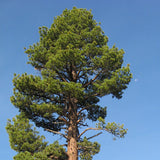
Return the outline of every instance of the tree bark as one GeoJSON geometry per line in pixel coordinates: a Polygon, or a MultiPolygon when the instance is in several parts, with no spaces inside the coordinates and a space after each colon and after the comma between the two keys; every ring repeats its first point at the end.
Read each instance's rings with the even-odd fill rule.
{"type": "Polygon", "coordinates": [[[69,119],[68,134],[68,138],[67,153],[69,158],[67,159],[70,160],[78,160],[78,149],[77,145],[78,135],[77,118],[77,106],[74,102],[74,101],[75,100],[71,101],[69,108],[69,119]]]}
{"type": "Polygon", "coordinates": [[[68,141],[68,145],[67,149],[68,149],[67,153],[69,158],[67,159],[70,160],[78,160],[78,152],[77,148],[78,150],[77,144],[77,140],[75,138],[71,137],[72,138],[68,141]]]}

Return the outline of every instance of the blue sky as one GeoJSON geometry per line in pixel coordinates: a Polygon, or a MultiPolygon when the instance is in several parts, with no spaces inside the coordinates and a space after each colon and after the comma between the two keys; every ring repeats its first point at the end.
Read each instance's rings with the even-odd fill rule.
{"type": "MultiPolygon", "coordinates": [[[[101,22],[101,26],[105,33],[109,38],[109,46],[115,44],[119,49],[123,48],[125,52],[124,61],[125,66],[128,62],[131,66],[131,71],[133,74],[133,78],[128,88],[125,92],[121,100],[113,99],[110,96],[102,98],[101,104],[104,106],[108,106],[108,114],[107,121],[113,121],[126,124],[125,125],[128,129],[128,133],[125,138],[114,141],[112,136],[108,134],[104,134],[96,138],[95,141],[99,141],[101,145],[101,150],[99,154],[93,158],[96,160],[100,160],[104,159],[115,160],[152,160],[160,160],[160,126],[159,128],[160,120],[160,101],[159,103],[160,96],[159,92],[160,88],[160,8],[160,1],[156,0],[111,0],[56,0],[29,0],[25,1],[21,0],[0,0],[0,71],[1,75],[0,82],[0,132],[0,151],[1,159],[6,160],[11,160],[15,153],[14,151],[10,149],[8,136],[5,129],[7,119],[13,117],[18,113],[16,108],[10,103],[10,97],[12,94],[12,81],[14,73],[21,74],[25,72],[32,74],[35,73],[34,69],[30,66],[26,64],[27,60],[27,55],[24,54],[24,47],[27,47],[38,41],[39,37],[38,31],[38,27],[43,26],[50,27],[55,16],[60,15],[65,8],[72,9],[73,6],[80,8],[92,9],[92,12],[97,22],[101,22]]],[[[47,140],[52,141],[57,139],[47,135],[47,140]]]]}

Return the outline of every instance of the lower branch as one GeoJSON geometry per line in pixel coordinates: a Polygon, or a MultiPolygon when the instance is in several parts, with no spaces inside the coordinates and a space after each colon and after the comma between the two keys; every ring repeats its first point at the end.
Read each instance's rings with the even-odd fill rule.
{"type": "Polygon", "coordinates": [[[99,133],[88,138],[86,139],[88,140],[100,135],[101,134],[104,132],[99,132],[99,133]]]}
{"type": "Polygon", "coordinates": [[[53,133],[56,134],[60,135],[67,139],[69,138],[65,135],[59,132],[48,129],[45,129],[45,130],[53,133]]]}
{"type": "Polygon", "coordinates": [[[63,121],[67,126],[68,122],[64,117],[63,117],[59,116],[58,119],[63,121]]]}
{"type": "Polygon", "coordinates": [[[78,139],[86,132],[89,130],[103,130],[100,128],[88,128],[84,130],[78,137],[78,139]]]}

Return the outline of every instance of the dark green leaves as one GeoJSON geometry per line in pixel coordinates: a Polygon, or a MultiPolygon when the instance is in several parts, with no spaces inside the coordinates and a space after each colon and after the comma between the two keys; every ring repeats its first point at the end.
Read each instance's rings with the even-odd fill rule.
{"type": "Polygon", "coordinates": [[[54,143],[47,146],[47,142],[44,142],[45,137],[43,136],[38,136],[39,132],[35,130],[37,129],[32,127],[34,126],[33,125],[29,123],[29,118],[28,120],[22,112],[20,115],[16,116],[16,118],[13,118],[13,123],[11,123],[11,120],[8,120],[7,124],[6,129],[9,135],[10,141],[10,147],[19,153],[15,156],[14,157],[15,160],[23,160],[21,159],[28,160],[51,160],[49,159],[67,160],[67,156],[63,147],[59,145],[59,144],[56,140],[54,143]]]}
{"type": "Polygon", "coordinates": [[[23,113],[20,113],[22,114],[16,116],[16,118],[13,118],[13,125],[9,119],[6,128],[6,129],[8,133],[10,138],[10,142],[11,148],[18,152],[23,152],[27,151],[31,153],[33,153],[41,151],[46,147],[47,143],[45,142],[44,141],[45,137],[43,136],[39,136],[38,133],[39,133],[34,127],[33,129],[31,124],[29,124],[29,120],[25,117],[23,113]]]}
{"type": "Polygon", "coordinates": [[[54,143],[47,146],[44,150],[40,152],[36,152],[33,154],[31,154],[31,153],[27,151],[18,153],[15,157],[14,155],[14,160],[23,160],[21,159],[26,160],[67,160],[68,158],[67,154],[66,153],[64,148],[60,145],[59,144],[56,140],[54,143]]]}
{"type": "Polygon", "coordinates": [[[80,156],[78,156],[82,159],[80,160],[92,160],[93,156],[94,155],[98,153],[99,153],[100,149],[100,144],[99,144],[96,142],[92,142],[88,141],[86,137],[84,137],[83,141],[78,143],[78,147],[80,152],[80,156]]]}

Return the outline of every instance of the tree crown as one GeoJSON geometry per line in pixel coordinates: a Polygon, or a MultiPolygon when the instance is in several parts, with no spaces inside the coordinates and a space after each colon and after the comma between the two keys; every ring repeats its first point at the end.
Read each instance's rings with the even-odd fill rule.
{"type": "MultiPolygon", "coordinates": [[[[123,126],[115,123],[105,123],[106,112],[106,108],[99,105],[100,98],[109,94],[119,99],[122,97],[123,92],[127,87],[132,77],[129,66],[123,67],[123,57],[124,53],[123,49],[119,49],[114,46],[110,49],[107,44],[109,38],[105,35],[100,26],[93,18],[92,12],[85,9],[78,9],[74,7],[72,10],[65,9],[61,15],[55,18],[51,28],[43,27],[39,27],[40,38],[39,42],[29,47],[24,53],[28,54],[29,59],[28,63],[40,72],[40,76],[27,75],[27,73],[21,75],[15,75],[13,80],[14,88],[14,94],[11,98],[12,103],[20,110],[18,111],[25,113],[25,116],[34,122],[38,127],[42,127],[46,130],[55,134],[59,134],[68,140],[70,140],[74,132],[76,132],[75,136],[78,143],[82,140],[81,146],[85,144],[93,145],[97,146],[97,149],[91,153],[95,154],[98,150],[98,146],[87,141],[87,139],[82,139],[81,136],[87,131],[92,129],[97,130],[104,130],[118,137],[124,137],[126,131],[123,126]],[[79,127],[88,126],[86,119],[94,121],[98,121],[96,128],[89,128],[80,134],[79,131],[79,127]]],[[[85,154],[81,154],[82,158],[85,154]]]]}

